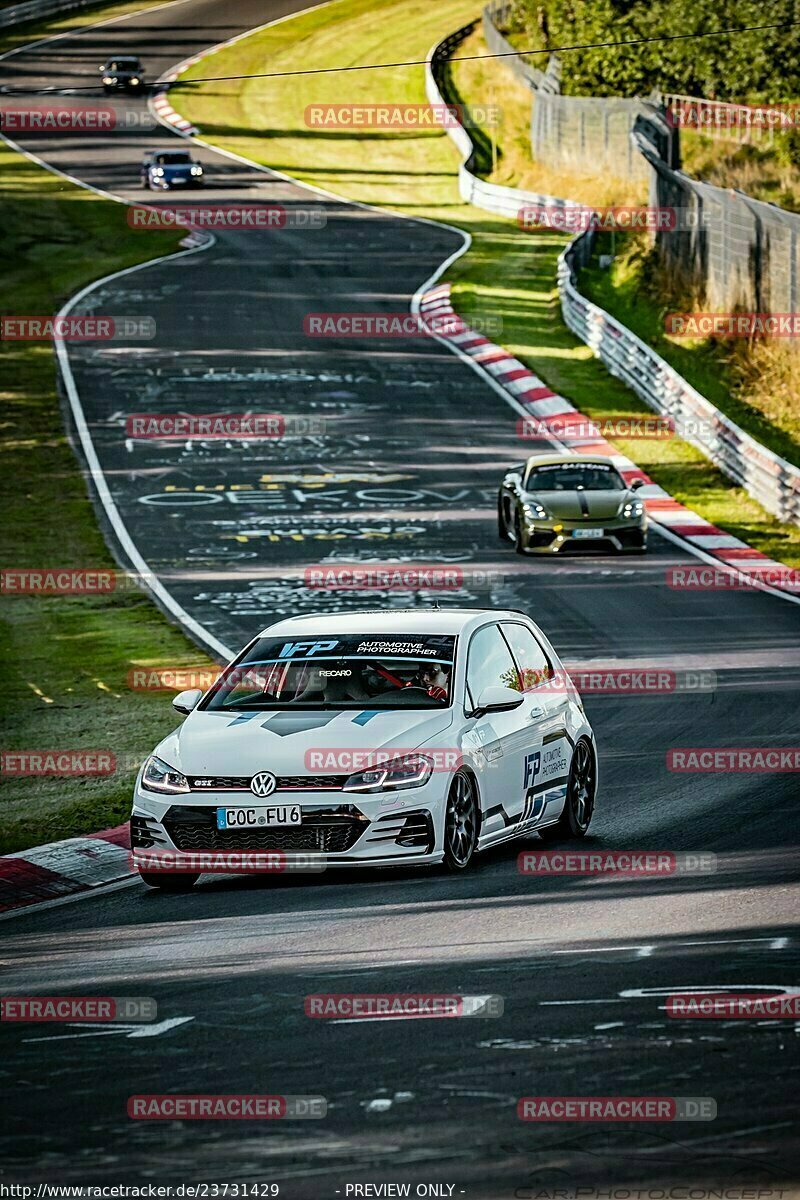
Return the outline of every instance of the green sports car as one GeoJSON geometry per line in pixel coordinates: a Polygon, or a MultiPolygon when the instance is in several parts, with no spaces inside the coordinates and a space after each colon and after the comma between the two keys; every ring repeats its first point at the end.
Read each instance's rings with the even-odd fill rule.
{"type": "Polygon", "coordinates": [[[506,471],[498,496],[498,533],[503,540],[512,541],[518,554],[549,554],[607,549],[629,553],[644,553],[646,549],[648,520],[643,500],[635,494],[644,482],[639,478],[628,484],[606,457],[555,455],[535,455],[506,471]]]}

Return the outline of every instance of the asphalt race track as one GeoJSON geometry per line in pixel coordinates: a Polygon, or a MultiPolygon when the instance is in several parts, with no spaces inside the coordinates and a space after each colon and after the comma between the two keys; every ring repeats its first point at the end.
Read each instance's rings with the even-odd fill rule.
{"type": "MultiPolygon", "coordinates": [[[[406,312],[414,292],[461,243],[455,232],[349,206],[199,148],[210,185],[202,200],[280,203],[293,213],[324,214],[324,226],[219,233],[214,247],[124,275],[88,295],[81,310],[155,319],[152,340],[71,347],[70,362],[103,473],[132,540],[177,602],[219,642],[233,649],[284,613],[406,603],[407,597],[313,591],[303,585],[303,568],[323,562],[452,563],[502,574],[502,581],[443,595],[439,602],[525,609],[543,626],[566,661],[644,664],[715,673],[711,690],[644,696],[586,696],[601,755],[601,800],[586,847],[712,852],[717,873],[661,879],[535,878],[517,872],[517,853],[538,839],[492,851],[458,879],[436,871],[205,882],[188,896],[158,895],[135,883],[3,923],[4,991],[154,996],[168,1028],[148,1034],[39,1025],[0,1026],[0,1069],[9,1111],[0,1134],[1,1180],[71,1183],[275,1182],[290,1200],[324,1200],[357,1183],[453,1184],[452,1196],[528,1199],[548,1189],[608,1185],[784,1187],[797,1179],[797,1026],[790,1020],[690,1021],[667,1017],[664,996],[687,988],[778,989],[797,985],[797,779],[790,774],[674,774],[665,764],[671,746],[796,746],[800,692],[800,606],[761,593],[673,591],[665,585],[667,568],[693,560],[655,534],[646,558],[522,560],[496,538],[495,495],[502,468],[527,452],[515,435],[516,415],[473,371],[432,340],[311,339],[302,332],[305,315],[320,311],[406,312]],[[712,1096],[716,1120],[653,1125],[527,1124],[516,1119],[516,1098],[530,1094],[712,1096]],[[250,410],[324,419],[326,432],[268,443],[132,442],[125,434],[125,414],[250,410]],[[324,1121],[135,1122],[125,1115],[130,1094],[173,1092],[322,1095],[329,1104],[324,1121]],[[330,1022],[304,1016],[304,995],[324,992],[500,994],[506,1007],[500,1019],[330,1022]]],[[[302,6],[263,0],[181,0],[108,27],[89,30],[0,61],[0,86],[61,93],[97,81],[96,65],[115,51],[141,54],[151,78],[205,47],[302,6]]],[[[132,202],[163,202],[137,185],[141,152],[180,142],[160,128],[80,138],[28,136],[19,143],[60,170],[132,202]]],[[[145,111],[144,100],[112,100],[124,111],[145,111]]]]}

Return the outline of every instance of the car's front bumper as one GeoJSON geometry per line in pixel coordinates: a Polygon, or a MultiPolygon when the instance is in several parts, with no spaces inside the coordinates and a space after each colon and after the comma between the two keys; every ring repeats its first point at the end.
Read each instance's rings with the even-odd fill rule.
{"type": "Polygon", "coordinates": [[[215,863],[213,871],[226,874],[226,855],[236,865],[244,855],[245,866],[230,866],[230,874],[247,870],[247,855],[276,856],[287,870],[312,860],[314,871],[330,867],[402,865],[441,862],[447,780],[436,772],[426,784],[419,788],[372,794],[341,791],[276,791],[268,803],[297,805],[301,809],[302,824],[240,830],[217,830],[216,811],[219,807],[252,807],[265,804],[248,792],[184,793],[167,796],[150,792],[137,785],[131,819],[131,844],[135,866],[146,869],[161,854],[171,869],[189,871],[207,861],[215,863]]]}
{"type": "Polygon", "coordinates": [[[151,188],[165,191],[170,190],[189,190],[203,187],[204,181],[202,176],[194,177],[178,177],[169,178],[150,176],[151,188]]]}
{"type": "Polygon", "coordinates": [[[643,551],[647,544],[647,521],[612,519],[608,521],[586,521],[538,522],[524,525],[524,544],[528,553],[548,555],[567,553],[584,553],[611,549],[619,553],[643,551]],[[588,530],[599,531],[600,537],[596,534],[585,536],[588,530]]]}

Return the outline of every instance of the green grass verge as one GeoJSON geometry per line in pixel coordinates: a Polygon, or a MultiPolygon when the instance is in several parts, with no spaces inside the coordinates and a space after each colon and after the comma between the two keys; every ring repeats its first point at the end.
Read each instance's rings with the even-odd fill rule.
{"type": "MultiPolygon", "coordinates": [[[[555,280],[556,259],[566,240],[553,233],[523,233],[514,224],[463,204],[457,195],[457,153],[443,131],[390,133],[307,127],[304,116],[307,104],[379,101],[424,103],[424,75],[421,67],[306,76],[300,88],[296,77],[182,85],[172,92],[174,105],[200,128],[204,137],[240,154],[351,198],[455,224],[473,234],[473,248],[450,269],[456,307],[463,313],[490,313],[503,319],[502,344],[592,419],[627,417],[650,411],[603,367],[562,323],[555,280]]],[[[477,6],[463,0],[447,0],[434,6],[423,0],[350,0],[333,4],[247,38],[193,67],[182,77],[257,73],[267,61],[272,72],[424,58],[432,43],[479,14],[477,6]]],[[[765,553],[793,566],[800,565],[800,529],[782,525],[742,490],[731,485],[698,451],[682,441],[616,441],[616,445],[682,502],[765,553]]],[[[498,66],[492,94],[505,111],[499,134],[498,174],[504,172],[504,182],[515,183],[529,111],[527,94],[498,66]]],[[[488,101],[487,63],[458,62],[451,65],[451,96],[476,104],[488,101]]],[[[484,130],[480,142],[484,164],[491,171],[491,141],[484,130]]]]}
{"type": "Polygon", "coordinates": [[[683,340],[667,336],[664,330],[664,315],[677,306],[664,304],[655,282],[658,276],[656,254],[650,248],[645,235],[626,238],[619,254],[621,238],[617,239],[617,256],[609,269],[599,267],[599,256],[611,252],[609,235],[598,236],[592,262],[581,274],[581,291],[591,300],[611,313],[652,347],[699,391],[751,435],[770,449],[796,465],[800,465],[800,414],[793,412],[769,421],[763,413],[746,402],[745,393],[735,388],[733,381],[739,347],[716,339],[683,340]]]}
{"type": "MultiPolygon", "coordinates": [[[[108,778],[3,778],[0,805],[0,853],[117,824],[128,816],[135,758],[141,759],[177,723],[167,694],[131,692],[125,681],[132,665],[209,664],[140,592],[126,592],[100,597],[0,596],[0,645],[5,666],[0,708],[3,750],[110,749],[126,767],[108,778]]],[[[0,559],[7,568],[113,568],[112,559],[100,533],[84,479],[61,423],[53,347],[48,343],[3,342],[2,351],[0,469],[3,521],[0,530],[0,559]]],[[[5,284],[2,301],[3,314],[52,314],[82,285],[123,268],[176,250],[178,235],[139,233],[127,227],[125,207],[74,186],[0,144],[0,218],[4,232],[5,284]]]]}

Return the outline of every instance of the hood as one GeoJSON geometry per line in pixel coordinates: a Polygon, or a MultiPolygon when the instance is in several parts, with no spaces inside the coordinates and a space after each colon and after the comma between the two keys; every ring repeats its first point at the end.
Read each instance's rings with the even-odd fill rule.
{"type": "MultiPolygon", "coordinates": [[[[190,174],[193,163],[187,163],[178,165],[163,165],[161,168],[167,177],[172,177],[190,174]]],[[[155,167],[161,164],[154,164],[155,167]]]]}
{"type": "Polygon", "coordinates": [[[229,713],[196,711],[188,716],[182,726],[161,742],[154,752],[182,773],[193,776],[249,776],[265,770],[284,775],[321,774],[348,774],[347,754],[385,749],[412,750],[429,743],[438,748],[443,746],[442,736],[453,722],[453,710],[353,710],[312,710],[229,713]],[[344,765],[339,767],[330,754],[337,751],[343,754],[344,765]],[[306,761],[309,752],[319,752],[322,758],[306,761]]]}
{"type": "Polygon", "coordinates": [[[627,491],[589,490],[573,491],[549,491],[532,494],[554,518],[564,520],[607,520],[617,516],[621,504],[627,495],[627,491]]]}

